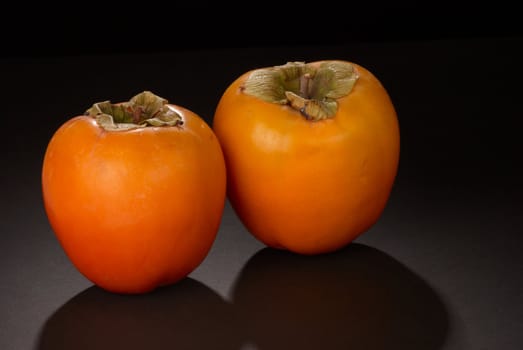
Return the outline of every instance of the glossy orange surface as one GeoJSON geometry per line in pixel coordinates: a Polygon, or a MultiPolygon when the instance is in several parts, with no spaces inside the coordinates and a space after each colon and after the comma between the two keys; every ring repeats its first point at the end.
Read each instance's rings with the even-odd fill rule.
{"type": "Polygon", "coordinates": [[[43,198],[48,219],[61,245],[77,269],[91,281],[107,290],[122,293],[144,293],[162,285],[171,284],[186,276],[202,262],[215,239],[221,219],[225,201],[226,172],[221,148],[212,130],[199,116],[184,108],[171,105],[182,117],[184,125],[168,127],[149,127],[125,131],[107,131],[98,126],[93,117],[79,116],[66,121],[56,132],[49,143],[43,163],[42,176],[43,198]]]}
{"type": "MultiPolygon", "coordinates": [[[[387,203],[397,172],[400,150],[400,139],[398,118],[392,102],[385,88],[371,72],[359,65],[353,64],[359,77],[350,94],[338,100],[339,108],[333,118],[317,121],[308,120],[289,106],[270,103],[244,93],[241,88],[251,71],[241,75],[226,89],[216,109],[213,124],[213,128],[222,145],[228,173],[228,196],[236,212],[249,231],[266,245],[305,254],[315,254],[333,251],[345,246],[377,222],[387,203]]],[[[318,65],[322,62],[312,62],[318,65]]]]}

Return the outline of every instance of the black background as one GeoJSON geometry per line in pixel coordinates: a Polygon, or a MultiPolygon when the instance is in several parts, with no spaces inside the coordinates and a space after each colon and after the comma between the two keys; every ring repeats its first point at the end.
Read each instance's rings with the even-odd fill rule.
{"type": "Polygon", "coordinates": [[[229,2],[225,1],[149,2],[133,4],[98,1],[62,3],[44,2],[28,5],[22,2],[11,3],[0,24],[0,29],[3,34],[0,51],[6,56],[72,55],[90,53],[104,53],[169,52],[189,49],[194,50],[214,48],[238,48],[268,46],[319,45],[334,45],[358,42],[385,42],[403,40],[484,37],[518,37],[523,33],[517,6],[507,0],[493,2],[444,0],[431,1],[400,0],[396,1],[373,0],[368,1],[312,3],[275,1],[229,2]]]}
{"type": "Polygon", "coordinates": [[[0,68],[2,104],[0,242],[0,349],[144,348],[219,349],[522,349],[523,293],[521,149],[523,39],[516,11],[501,2],[493,4],[439,3],[375,3],[319,6],[260,3],[233,5],[201,2],[187,5],[144,4],[109,8],[107,4],[31,5],[15,4],[1,25],[2,49],[0,68]],[[194,111],[210,123],[219,97],[236,76],[252,68],[329,58],[352,60],[370,69],[385,85],[396,107],[401,126],[401,161],[397,179],[388,205],[379,222],[347,248],[334,254],[309,258],[266,249],[249,235],[227,202],[218,237],[206,260],[184,282],[140,297],[112,295],[99,290],[74,269],[56,241],[46,219],[41,200],[40,169],[47,142],[63,122],[101,100],[122,101],[146,89],[194,111]]]}

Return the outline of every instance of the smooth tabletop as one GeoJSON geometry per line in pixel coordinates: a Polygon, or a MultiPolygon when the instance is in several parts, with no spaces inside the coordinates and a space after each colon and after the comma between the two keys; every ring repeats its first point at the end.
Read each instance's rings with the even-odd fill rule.
{"type": "Polygon", "coordinates": [[[286,46],[198,50],[141,54],[112,54],[0,58],[2,151],[0,226],[0,350],[97,349],[285,349],[519,350],[523,348],[523,259],[521,141],[523,39],[476,38],[362,43],[322,46],[286,46]],[[52,134],[64,121],[102,100],[122,101],[144,90],[150,90],[178,105],[189,107],[212,125],[212,114],[222,92],[236,77],[247,70],[294,61],[311,61],[321,59],[342,59],[358,63],[373,72],[386,87],[397,110],[401,134],[400,169],[388,204],[378,223],[344,249],[332,254],[306,257],[266,248],[249,234],[227,201],[217,239],[203,263],[181,282],[142,296],[113,295],[94,286],[71,265],[53,234],[43,209],[40,180],[43,153],[52,134]]]}

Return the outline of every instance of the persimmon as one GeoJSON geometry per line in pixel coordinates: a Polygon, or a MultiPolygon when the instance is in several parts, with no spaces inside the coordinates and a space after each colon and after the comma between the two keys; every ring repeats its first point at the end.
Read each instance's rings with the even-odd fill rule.
{"type": "Polygon", "coordinates": [[[226,88],[216,106],[212,127],[221,144],[227,169],[227,195],[236,213],[248,231],[267,246],[303,254],[320,254],[340,249],[368,230],[378,221],[388,202],[398,169],[400,149],[399,121],[394,105],[386,89],[374,74],[359,64],[343,60],[325,60],[313,62],[290,62],[277,66],[254,69],[239,76],[226,88]]]}
{"type": "Polygon", "coordinates": [[[115,293],[145,293],[161,286],[175,283],[193,271],[206,257],[217,235],[226,198],[226,170],[221,147],[212,129],[200,116],[188,109],[171,103],[147,90],[127,101],[113,104],[109,101],[96,103],[83,114],[71,118],[58,128],[48,144],[43,161],[42,174],[43,201],[49,222],[59,242],[75,267],[87,278],[99,287],[115,293]]]}

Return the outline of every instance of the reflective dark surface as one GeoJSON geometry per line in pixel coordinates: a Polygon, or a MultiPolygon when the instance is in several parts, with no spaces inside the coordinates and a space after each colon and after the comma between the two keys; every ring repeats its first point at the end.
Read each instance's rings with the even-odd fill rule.
{"type": "Polygon", "coordinates": [[[186,349],[393,349],[464,350],[489,349],[520,350],[523,346],[523,302],[522,207],[521,129],[522,40],[516,37],[359,43],[318,46],[301,45],[253,48],[195,50],[159,53],[10,58],[0,59],[2,101],[0,241],[0,350],[109,348],[186,349]],[[379,222],[347,248],[332,254],[310,258],[265,248],[248,233],[227,203],[217,239],[205,261],[185,281],[144,296],[111,295],[90,284],[69,262],[50,229],[41,201],[40,168],[47,142],[59,125],[98,100],[122,101],[146,89],[196,112],[212,125],[212,113],[223,90],[245,70],[297,60],[310,61],[324,58],[339,58],[354,61],[372,70],[387,88],[398,111],[402,136],[400,167],[391,198],[379,222]]]}
{"type": "Polygon", "coordinates": [[[230,303],[211,289],[191,278],[186,278],[176,285],[159,289],[149,294],[136,296],[111,294],[93,285],[70,299],[50,316],[42,327],[37,344],[37,349],[146,349],[200,349],[204,348],[239,349],[242,344],[253,344],[260,349],[299,349],[342,348],[386,349],[392,344],[401,349],[440,349],[447,336],[449,321],[446,307],[435,291],[418,276],[396,260],[381,251],[355,242],[339,252],[315,257],[305,257],[282,251],[264,248],[255,253],[244,266],[234,285],[230,303]]]}
{"type": "Polygon", "coordinates": [[[61,349],[210,349],[219,344],[219,348],[228,349],[239,348],[242,334],[238,333],[231,307],[220,296],[200,282],[187,278],[175,286],[163,288],[147,295],[133,296],[108,293],[95,286],[89,288],[75,296],[58,309],[45,323],[39,336],[37,348],[42,350],[61,349]]]}
{"type": "Polygon", "coordinates": [[[446,338],[449,325],[446,307],[435,292],[418,276],[392,257],[377,249],[361,244],[353,243],[343,250],[326,256],[306,257],[266,248],[258,252],[247,262],[236,283],[233,292],[234,307],[246,335],[260,349],[287,349],[291,348],[308,349],[388,349],[392,344],[399,349],[440,349],[446,338]]]}

